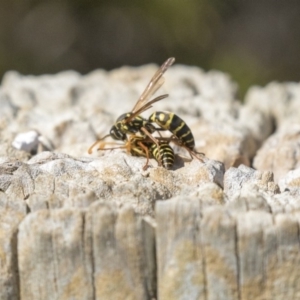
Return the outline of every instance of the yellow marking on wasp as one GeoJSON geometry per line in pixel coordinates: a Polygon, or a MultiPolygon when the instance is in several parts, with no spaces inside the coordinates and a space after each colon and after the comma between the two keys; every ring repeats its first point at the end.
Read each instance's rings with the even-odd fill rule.
{"type": "Polygon", "coordinates": [[[184,127],[185,123],[184,122],[180,122],[182,123],[174,130],[173,131],[174,134],[178,132],[178,131],[184,127]]]}
{"type": "Polygon", "coordinates": [[[194,141],[194,139],[189,139],[191,140],[184,141],[184,143],[188,143],[194,141]]]}
{"type": "Polygon", "coordinates": [[[170,124],[172,123],[174,115],[173,113],[169,113],[168,120],[167,120],[165,125],[164,128],[165,129],[166,129],[170,128],[170,124]]]}
{"type": "Polygon", "coordinates": [[[166,116],[162,113],[160,114],[159,114],[158,118],[160,122],[163,122],[164,120],[164,116],[166,116]]]}
{"type": "Polygon", "coordinates": [[[188,131],[188,132],[180,136],[180,138],[183,138],[189,135],[190,133],[191,135],[191,131],[188,131]]]}

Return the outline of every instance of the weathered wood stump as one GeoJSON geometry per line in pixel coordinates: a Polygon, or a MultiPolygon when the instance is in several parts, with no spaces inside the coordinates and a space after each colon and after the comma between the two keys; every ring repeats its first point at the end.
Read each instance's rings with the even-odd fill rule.
{"type": "Polygon", "coordinates": [[[20,299],[152,299],[155,295],[156,281],[154,231],[152,227],[140,217],[130,208],[124,208],[118,211],[110,205],[106,203],[97,202],[86,211],[75,209],[43,210],[33,213],[24,220],[19,228],[18,241],[18,260],[20,276],[20,299]]]}
{"type": "MultiPolygon", "coordinates": [[[[171,171],[160,167],[155,159],[150,159],[148,170],[143,170],[146,158],[132,156],[121,149],[88,154],[87,150],[91,144],[108,133],[115,120],[136,102],[157,67],[123,68],[109,72],[100,69],[84,76],[72,71],[48,76],[23,76],[15,72],[7,72],[0,87],[0,300],[96,299],[223,300],[300,300],[300,208],[299,129],[300,83],[272,83],[263,88],[255,87],[250,89],[243,104],[236,99],[236,85],[228,75],[215,71],[205,73],[199,68],[176,65],[168,70],[163,93],[170,93],[170,98],[153,104],[155,111],[171,111],[183,118],[193,132],[197,151],[206,153],[203,159],[189,159],[183,148],[170,142],[175,154],[175,161],[171,171]]],[[[151,115],[151,110],[145,112],[145,119],[151,115]]]]}

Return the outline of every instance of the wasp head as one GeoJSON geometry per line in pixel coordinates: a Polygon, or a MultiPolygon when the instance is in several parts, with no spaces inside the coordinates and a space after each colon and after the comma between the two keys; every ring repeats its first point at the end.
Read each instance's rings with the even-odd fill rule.
{"type": "Polygon", "coordinates": [[[110,131],[110,135],[113,139],[117,140],[121,140],[125,141],[127,138],[126,134],[125,134],[121,131],[114,125],[113,125],[110,131]]]}

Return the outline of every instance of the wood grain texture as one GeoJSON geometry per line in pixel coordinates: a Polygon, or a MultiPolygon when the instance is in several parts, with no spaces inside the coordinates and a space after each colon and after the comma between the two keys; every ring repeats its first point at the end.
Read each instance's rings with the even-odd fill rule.
{"type": "Polygon", "coordinates": [[[125,207],[118,211],[115,206],[101,202],[97,202],[87,210],[71,209],[42,210],[29,214],[20,226],[18,238],[18,254],[20,278],[20,295],[21,299],[104,299],[153,299],[156,294],[156,275],[154,231],[153,227],[135,213],[132,208],[125,207]]]}
{"type": "Polygon", "coordinates": [[[250,211],[248,212],[239,214],[237,217],[237,252],[239,263],[239,278],[240,298],[241,300],[256,299],[263,299],[266,282],[264,271],[264,259],[265,252],[264,231],[267,227],[272,225],[272,216],[264,211],[250,211]]]}
{"type": "Polygon", "coordinates": [[[268,231],[268,240],[266,244],[268,250],[266,258],[267,263],[266,268],[266,275],[268,288],[266,298],[278,300],[281,299],[300,299],[300,256],[299,233],[299,213],[295,215],[291,214],[279,214],[274,217],[273,228],[268,231]]]}
{"type": "Polygon", "coordinates": [[[52,299],[93,299],[93,292],[91,266],[91,253],[87,251],[91,247],[86,247],[85,243],[84,228],[84,216],[82,211],[62,209],[53,211],[45,210],[40,210],[27,216],[20,226],[18,238],[18,252],[20,283],[20,293],[21,299],[39,299],[43,300],[52,299]]]}
{"type": "Polygon", "coordinates": [[[180,197],[170,200],[157,202],[156,211],[156,229],[128,205],[119,208],[109,202],[97,201],[93,203],[86,209],[61,209],[47,210],[41,209],[27,215],[17,207],[6,205],[2,196],[0,210],[0,248],[1,260],[0,299],[18,299],[22,300],[49,299],[135,299],[242,300],[292,300],[300,298],[300,254],[299,235],[300,213],[290,213],[272,214],[262,205],[241,205],[241,201],[232,211],[228,206],[217,205],[203,205],[202,199],[180,197]],[[16,270],[18,261],[19,277],[16,270]],[[18,240],[16,237],[19,224],[18,240]]]}
{"type": "Polygon", "coordinates": [[[205,294],[206,285],[205,278],[204,258],[200,230],[200,205],[198,201],[189,202],[182,200],[174,201],[161,201],[157,203],[156,210],[157,227],[156,234],[157,259],[158,271],[158,299],[206,299],[205,294]]]}
{"type": "Polygon", "coordinates": [[[205,265],[207,300],[216,300],[220,299],[229,300],[239,300],[238,273],[238,262],[236,244],[236,222],[235,220],[224,207],[214,206],[203,211],[203,217],[200,225],[202,236],[202,240],[204,252],[205,265]]]}
{"type": "Polygon", "coordinates": [[[86,229],[92,241],[93,249],[93,268],[95,299],[150,299],[155,297],[156,292],[155,288],[156,284],[155,279],[155,256],[154,231],[150,224],[137,215],[131,207],[124,207],[119,211],[112,205],[102,202],[95,202],[89,209],[86,218],[86,229]]]}
{"type": "Polygon", "coordinates": [[[0,299],[5,300],[18,299],[19,295],[19,283],[17,259],[17,238],[18,226],[26,214],[13,209],[8,205],[4,205],[4,201],[3,197],[0,197],[0,264],[0,299]]]}
{"type": "Polygon", "coordinates": [[[266,209],[258,210],[255,204],[255,210],[248,210],[236,211],[232,214],[226,207],[214,206],[199,210],[199,204],[202,200],[186,201],[178,199],[174,201],[159,202],[156,207],[157,225],[156,237],[157,249],[158,281],[158,291],[159,299],[214,299],[261,300],[282,299],[287,300],[300,299],[300,268],[299,225],[300,213],[271,215],[266,209]]]}

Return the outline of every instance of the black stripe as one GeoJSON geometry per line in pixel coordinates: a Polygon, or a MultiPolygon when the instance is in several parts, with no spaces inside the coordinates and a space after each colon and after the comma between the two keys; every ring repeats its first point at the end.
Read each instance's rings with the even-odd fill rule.
{"type": "Polygon", "coordinates": [[[192,134],[190,129],[188,126],[181,118],[174,114],[170,126],[170,131],[176,135],[180,140],[181,138],[183,142],[184,141],[191,139],[194,139],[193,134],[192,134]],[[189,132],[191,133],[184,137],[181,137],[189,132]],[[180,129],[179,131],[175,132],[181,125],[182,126],[180,129]],[[182,123],[184,123],[183,127],[182,124],[182,123]]]}
{"type": "Polygon", "coordinates": [[[194,150],[195,144],[194,139],[193,141],[186,142],[183,144],[189,148],[189,149],[194,150]]]}
{"type": "Polygon", "coordinates": [[[164,157],[163,161],[167,163],[173,163],[174,161],[173,157],[164,157]]]}
{"type": "Polygon", "coordinates": [[[173,165],[174,161],[169,162],[171,161],[165,161],[164,159],[163,164],[163,166],[167,169],[171,169],[173,165]]]}
{"type": "Polygon", "coordinates": [[[188,126],[185,124],[180,130],[173,134],[175,134],[179,139],[183,139],[183,140],[187,138],[185,137],[191,136],[192,139],[193,137],[193,136],[188,126]],[[184,135],[188,133],[189,131],[189,134],[187,136],[183,137],[184,135]]]}
{"type": "Polygon", "coordinates": [[[180,125],[181,127],[182,122],[184,122],[181,118],[174,114],[172,117],[171,124],[170,122],[169,130],[172,132],[178,128],[180,125]]]}
{"type": "Polygon", "coordinates": [[[193,148],[195,147],[195,143],[192,133],[190,133],[190,134],[186,136],[183,138],[181,138],[181,142],[182,141],[184,145],[188,146],[190,148],[192,147],[193,148]]]}

